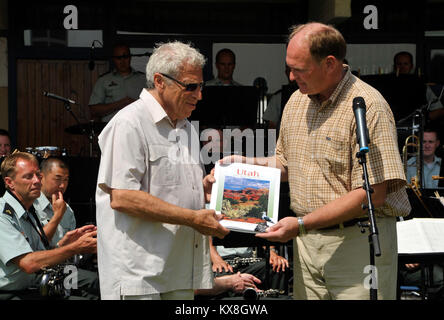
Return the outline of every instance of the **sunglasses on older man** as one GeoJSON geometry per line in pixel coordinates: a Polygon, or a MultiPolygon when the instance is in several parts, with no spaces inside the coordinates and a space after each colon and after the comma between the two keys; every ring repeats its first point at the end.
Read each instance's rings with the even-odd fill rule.
{"type": "Polygon", "coordinates": [[[187,84],[180,81],[166,74],[162,73],[159,73],[163,76],[169,79],[174,81],[180,85],[184,87],[185,91],[191,91],[189,92],[195,91],[198,87],[200,91],[201,89],[202,91],[203,83],[204,82],[198,83],[189,83],[187,84]]]}

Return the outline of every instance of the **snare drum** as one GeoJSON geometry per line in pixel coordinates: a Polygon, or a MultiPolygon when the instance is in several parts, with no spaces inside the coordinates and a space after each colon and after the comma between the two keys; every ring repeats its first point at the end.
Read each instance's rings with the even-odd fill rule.
{"type": "Polygon", "coordinates": [[[59,148],[55,146],[38,146],[40,147],[35,147],[33,150],[33,154],[38,157],[45,158],[47,158],[51,156],[60,156],[61,154],[61,152],[59,148]]]}

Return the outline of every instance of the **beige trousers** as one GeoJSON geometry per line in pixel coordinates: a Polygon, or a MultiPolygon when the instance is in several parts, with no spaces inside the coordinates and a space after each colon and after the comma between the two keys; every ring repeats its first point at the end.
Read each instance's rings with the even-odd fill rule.
{"type": "Polygon", "coordinates": [[[377,284],[370,282],[372,275],[370,271],[370,248],[368,239],[369,233],[368,227],[363,234],[358,226],[321,231],[313,230],[302,236],[298,236],[294,241],[294,281],[293,285],[294,299],[301,300],[305,299],[340,300],[370,300],[370,288],[376,288],[378,293],[378,300],[396,300],[397,272],[397,250],[396,219],[392,217],[377,218],[376,222],[381,250],[381,257],[375,257],[377,284]]]}

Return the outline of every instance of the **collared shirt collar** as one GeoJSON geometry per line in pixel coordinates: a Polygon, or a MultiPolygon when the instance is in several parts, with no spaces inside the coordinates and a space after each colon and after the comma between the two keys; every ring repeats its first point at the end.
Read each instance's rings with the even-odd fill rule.
{"type": "Polygon", "coordinates": [[[51,206],[51,202],[48,199],[42,191],[40,195],[40,196],[33,204],[38,206],[40,210],[44,211],[48,206],[51,206]]]}
{"type": "MultiPolygon", "coordinates": [[[[136,70],[131,67],[130,68],[130,73],[128,75],[124,76],[121,77],[125,77],[124,78],[131,76],[136,73],[136,70]]],[[[118,69],[113,69],[113,72],[112,70],[113,75],[117,76],[121,76],[122,75],[116,70],[118,69]]]]}
{"type": "Polygon", "coordinates": [[[173,128],[181,128],[186,125],[186,119],[178,120],[176,124],[176,126],[174,126],[172,121],[168,116],[164,109],[154,97],[148,90],[142,90],[140,97],[149,107],[152,116],[155,123],[157,124],[164,119],[166,119],[170,124],[173,128]]]}
{"type": "Polygon", "coordinates": [[[205,83],[205,85],[212,86],[216,85],[217,86],[240,86],[240,84],[232,79],[228,81],[230,82],[229,83],[225,83],[224,80],[223,80],[219,78],[215,78],[211,80],[210,80],[205,83]]]}
{"type": "Polygon", "coordinates": [[[440,166],[441,164],[441,160],[443,160],[439,157],[435,156],[434,159],[433,164],[436,165],[440,166]]]}
{"type": "MultiPolygon", "coordinates": [[[[435,156],[434,158],[433,165],[437,165],[440,166],[442,161],[443,160],[439,157],[435,156]]],[[[408,162],[409,165],[413,165],[416,164],[416,157],[411,157],[408,162]]],[[[424,161],[423,163],[424,167],[426,164],[424,161]]]]}
{"type": "Polygon", "coordinates": [[[230,79],[228,83],[225,83],[224,80],[223,80],[219,78],[218,77],[216,83],[222,85],[235,85],[235,81],[232,79],[230,79]]]}
{"type": "Polygon", "coordinates": [[[348,83],[351,78],[351,74],[350,69],[348,65],[343,65],[344,75],[340,82],[338,84],[333,92],[330,97],[326,100],[322,102],[320,102],[316,95],[308,95],[309,98],[314,102],[319,105],[320,103],[320,108],[318,109],[321,109],[330,105],[334,105],[336,102],[345,85],[348,83]]]}

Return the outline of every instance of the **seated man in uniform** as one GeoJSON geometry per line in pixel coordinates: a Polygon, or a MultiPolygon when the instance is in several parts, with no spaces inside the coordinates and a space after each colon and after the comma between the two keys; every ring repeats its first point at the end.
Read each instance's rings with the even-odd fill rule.
{"type": "MultiPolygon", "coordinates": [[[[7,189],[4,196],[0,200],[0,243],[4,244],[0,246],[0,299],[33,299],[40,297],[38,289],[41,279],[39,272],[44,268],[51,267],[61,264],[76,254],[95,253],[97,249],[96,226],[89,225],[69,232],[58,242],[59,247],[52,249],[46,236],[32,204],[40,196],[41,184],[41,175],[37,160],[31,153],[17,152],[5,158],[1,166],[1,173],[7,189]]],[[[72,283],[72,288],[89,289],[93,283],[83,283],[72,283]]],[[[87,293],[82,290],[77,291],[81,296],[87,293]]],[[[73,291],[73,295],[77,293],[73,291]]]]}
{"type": "Polygon", "coordinates": [[[58,243],[68,231],[76,229],[76,222],[74,213],[70,206],[64,201],[63,196],[68,186],[69,178],[69,169],[66,163],[57,158],[50,157],[42,161],[40,168],[42,176],[41,183],[42,185],[40,197],[35,200],[33,205],[36,210],[46,235],[51,242],[52,247],[56,247],[58,243]]]}

